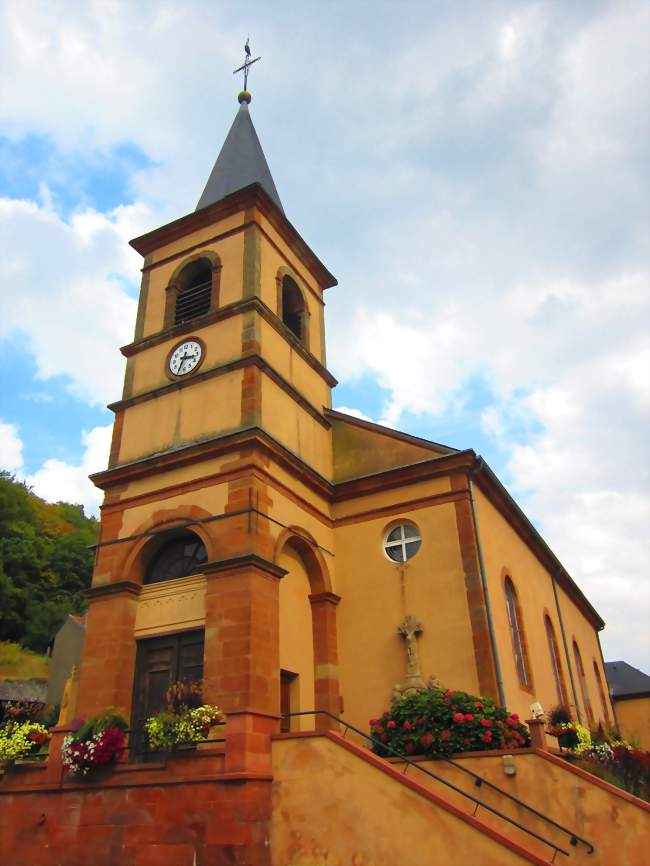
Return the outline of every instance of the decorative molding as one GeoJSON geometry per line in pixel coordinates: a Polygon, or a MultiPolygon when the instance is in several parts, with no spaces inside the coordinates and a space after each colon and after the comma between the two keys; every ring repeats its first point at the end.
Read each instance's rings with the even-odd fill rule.
{"type": "Polygon", "coordinates": [[[89,600],[93,600],[111,595],[126,594],[137,596],[140,594],[141,589],[140,585],[131,581],[116,581],[108,583],[94,586],[85,591],[85,595],[89,600]]]}
{"type": "Polygon", "coordinates": [[[217,575],[236,570],[250,568],[254,568],[265,572],[269,575],[280,579],[288,573],[286,569],[282,568],[274,563],[261,557],[256,554],[247,554],[239,556],[233,557],[226,559],[209,562],[203,564],[203,571],[207,576],[217,575]]]}
{"type": "Polygon", "coordinates": [[[307,597],[312,605],[322,603],[329,603],[335,606],[339,604],[342,597],[332,592],[325,591],[320,593],[311,594],[307,597]]]}
{"type": "Polygon", "coordinates": [[[206,579],[202,574],[143,586],[138,601],[134,633],[136,637],[141,637],[204,626],[205,620],[205,601],[206,579]]]}

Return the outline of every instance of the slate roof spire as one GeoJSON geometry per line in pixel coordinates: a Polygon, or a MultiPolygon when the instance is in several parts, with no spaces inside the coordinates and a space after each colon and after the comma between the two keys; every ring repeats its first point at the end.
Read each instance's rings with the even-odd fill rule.
{"type": "Polygon", "coordinates": [[[249,113],[248,106],[252,98],[249,92],[244,90],[238,96],[240,106],[195,210],[200,210],[253,183],[259,183],[284,215],[283,208],[260,143],[249,113]]]}

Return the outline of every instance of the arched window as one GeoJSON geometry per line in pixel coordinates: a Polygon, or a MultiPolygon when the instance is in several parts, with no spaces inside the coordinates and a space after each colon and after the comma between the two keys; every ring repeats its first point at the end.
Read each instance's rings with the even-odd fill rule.
{"type": "Polygon", "coordinates": [[[594,659],[593,664],[594,672],[599,692],[605,720],[608,725],[610,724],[610,718],[608,708],[608,704],[598,666],[594,659]]]}
{"type": "Polygon", "coordinates": [[[174,324],[177,325],[206,314],[210,309],[212,293],[212,269],[208,260],[200,259],[187,265],[179,276],[177,283],[174,324]]]}
{"type": "Polygon", "coordinates": [[[516,592],[510,577],[506,577],[504,584],[507,610],[514,656],[519,683],[524,689],[530,689],[532,683],[526,655],[523,628],[516,592]]]}
{"type": "Polygon", "coordinates": [[[580,684],[581,694],[584,708],[587,716],[588,722],[590,726],[594,726],[594,718],[589,696],[584,667],[582,661],[580,651],[576,642],[574,639],[573,646],[574,658],[580,684]]]}
{"type": "Polygon", "coordinates": [[[567,701],[566,690],[562,670],[560,656],[558,650],[554,629],[550,618],[547,613],[544,618],[551,662],[556,688],[557,697],[559,705],[566,705],[567,701]]]}
{"type": "Polygon", "coordinates": [[[282,280],[282,293],[281,304],[282,320],[292,333],[303,343],[307,343],[307,324],[306,305],[302,294],[295,281],[290,276],[285,275],[282,280]]]}
{"type": "Polygon", "coordinates": [[[145,575],[144,583],[147,584],[166,581],[188,576],[201,570],[201,565],[206,562],[207,558],[206,548],[200,538],[192,532],[183,532],[175,535],[170,534],[170,538],[158,551],[150,562],[145,575]]]}

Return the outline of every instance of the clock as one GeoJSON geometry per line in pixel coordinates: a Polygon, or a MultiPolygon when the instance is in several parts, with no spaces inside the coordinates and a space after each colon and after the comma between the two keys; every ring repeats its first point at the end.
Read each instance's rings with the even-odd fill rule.
{"type": "Polygon", "coordinates": [[[193,372],[199,365],[203,356],[203,345],[196,339],[186,340],[174,347],[168,357],[168,370],[171,375],[175,377],[183,377],[193,372]]]}

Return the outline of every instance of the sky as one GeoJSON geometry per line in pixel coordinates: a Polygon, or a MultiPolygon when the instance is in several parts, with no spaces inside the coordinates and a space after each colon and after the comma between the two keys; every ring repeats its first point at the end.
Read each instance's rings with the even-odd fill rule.
{"type": "Polygon", "coordinates": [[[104,406],[121,395],[123,359],[116,348],[132,340],[141,263],[127,240],[193,210],[235,114],[243,43],[249,33],[254,55],[263,56],[250,75],[251,112],[287,216],[340,282],[327,293],[328,366],[339,380],[333,406],[457,448],[473,447],[492,466],[608,624],[601,638],[606,659],[623,659],[650,672],[650,584],[648,416],[650,401],[650,212],[648,74],[650,7],[640,0],[362,2],[304,0],[264,2],[74,0],[0,0],[0,463],[46,499],[78,502],[95,514],[102,498],[86,476],[106,466],[112,416],[104,406]]]}

